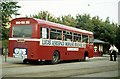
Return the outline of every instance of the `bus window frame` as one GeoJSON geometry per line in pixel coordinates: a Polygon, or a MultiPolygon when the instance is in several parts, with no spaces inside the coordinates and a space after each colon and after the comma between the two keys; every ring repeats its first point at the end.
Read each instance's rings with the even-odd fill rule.
{"type": "Polygon", "coordinates": [[[16,25],[11,25],[12,27],[12,38],[32,38],[33,34],[32,36],[33,33],[33,29],[32,31],[33,28],[33,25],[23,25],[25,24],[21,25],[18,25],[14,24],[16,25]],[[16,27],[20,27],[21,26],[31,27],[31,36],[29,37],[15,37],[13,36],[14,34],[13,35],[14,31],[15,26],[16,27]]]}
{"type": "Polygon", "coordinates": [[[57,28],[49,28],[50,29],[50,35],[49,38],[54,40],[62,40],[62,30],[57,28]],[[60,35],[60,39],[56,37],[55,39],[51,38],[51,32],[55,34],[59,34],[60,35]],[[51,31],[51,29],[55,30],[55,31],[51,31]],[[58,32],[59,30],[60,32],[58,32]],[[60,33],[61,32],[61,33],[60,33]]]}
{"type": "Polygon", "coordinates": [[[91,34],[89,37],[89,44],[93,44],[94,43],[93,40],[94,42],[94,38],[91,34]],[[91,36],[92,38],[92,43],[91,40],[91,36]]]}
{"type": "Polygon", "coordinates": [[[73,34],[72,38],[73,36],[73,42],[81,42],[82,38],[80,33],[73,33],[72,36],[73,34]],[[75,40],[75,37],[77,37],[77,40],[75,40]],[[79,38],[80,40],[81,41],[78,40],[79,38]]]}
{"type": "Polygon", "coordinates": [[[64,36],[63,40],[66,41],[71,41],[72,43],[73,39],[73,33],[72,32],[67,30],[68,31],[63,30],[63,36],[64,36]],[[71,36],[71,39],[67,39],[66,36],[66,35],[69,36],[71,36]]]}
{"type": "Polygon", "coordinates": [[[44,26],[41,26],[40,28],[40,39],[49,39],[49,28],[44,26]],[[42,29],[41,31],[42,28],[46,28],[47,30],[47,38],[42,38],[42,29]]]}
{"type": "Polygon", "coordinates": [[[89,43],[89,35],[87,34],[82,34],[82,41],[84,43],[89,43]],[[85,36],[87,37],[87,41],[83,41],[83,37],[84,38],[83,36],[85,36]]]}

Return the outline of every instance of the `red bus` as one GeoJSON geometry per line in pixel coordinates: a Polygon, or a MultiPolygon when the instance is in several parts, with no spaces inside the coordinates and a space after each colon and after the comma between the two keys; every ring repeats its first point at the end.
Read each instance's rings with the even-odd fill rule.
{"type": "Polygon", "coordinates": [[[87,56],[89,58],[93,57],[94,52],[93,39],[93,33],[89,31],[83,30],[68,26],[51,22],[39,19],[31,18],[16,18],[11,21],[10,33],[9,38],[9,53],[8,55],[9,57],[22,58],[24,63],[29,62],[33,60],[42,61],[51,61],[51,63],[55,64],[59,62],[59,61],[68,60],[86,60],[87,56]]]}

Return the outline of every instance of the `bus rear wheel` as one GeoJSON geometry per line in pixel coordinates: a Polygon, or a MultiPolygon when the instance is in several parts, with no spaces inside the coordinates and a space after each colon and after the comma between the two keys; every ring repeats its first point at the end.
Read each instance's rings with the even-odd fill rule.
{"type": "Polygon", "coordinates": [[[25,58],[23,61],[24,64],[27,64],[28,62],[27,58],[26,60],[25,58]]]}
{"type": "Polygon", "coordinates": [[[59,61],[60,55],[58,51],[54,51],[51,62],[53,64],[57,64],[59,61]]]}

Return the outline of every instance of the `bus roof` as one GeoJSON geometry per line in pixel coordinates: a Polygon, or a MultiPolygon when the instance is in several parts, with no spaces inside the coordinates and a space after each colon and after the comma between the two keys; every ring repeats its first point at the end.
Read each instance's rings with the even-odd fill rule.
{"type": "Polygon", "coordinates": [[[36,20],[40,23],[43,24],[41,23],[45,24],[43,23],[50,25],[60,28],[69,30],[74,31],[85,33],[89,34],[93,34],[93,32],[85,30],[80,29],[73,27],[69,26],[56,23],[44,20],[38,19],[33,18],[36,20]]]}

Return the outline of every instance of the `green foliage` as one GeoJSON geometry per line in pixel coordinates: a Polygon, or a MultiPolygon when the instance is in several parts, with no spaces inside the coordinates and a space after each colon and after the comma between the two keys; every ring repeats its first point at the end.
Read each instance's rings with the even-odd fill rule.
{"type": "Polygon", "coordinates": [[[8,40],[3,40],[2,42],[2,46],[3,48],[7,48],[8,46],[8,40]]]}
{"type": "Polygon", "coordinates": [[[63,23],[60,23],[66,25],[70,26],[75,27],[77,23],[75,18],[70,15],[68,15],[60,17],[62,18],[61,21],[63,23]]]}
{"type": "Polygon", "coordinates": [[[93,26],[90,15],[85,14],[83,15],[78,14],[76,17],[76,21],[77,21],[76,27],[82,29],[90,31],[93,31],[93,26]]]}
{"type": "MultiPolygon", "coordinates": [[[[56,18],[51,14],[47,11],[40,11],[39,13],[34,15],[30,15],[30,18],[36,18],[46,20],[53,22],[57,22],[58,19],[56,18]]],[[[27,17],[29,17],[28,15],[27,17]]]]}
{"type": "Polygon", "coordinates": [[[17,9],[21,7],[16,4],[19,2],[5,2],[7,1],[1,3],[2,9],[1,7],[2,15],[2,26],[7,26],[7,25],[9,21],[11,17],[12,19],[12,15],[20,15],[16,12],[19,10],[17,9]]]}
{"type": "Polygon", "coordinates": [[[2,28],[2,38],[4,39],[8,39],[8,37],[9,33],[8,35],[9,29],[5,27],[8,26],[9,22],[13,15],[15,15],[15,16],[20,14],[16,12],[19,10],[17,9],[21,7],[16,4],[19,2],[11,2],[5,1],[0,3],[1,7],[0,6],[1,12],[2,15],[0,16],[2,19],[2,21],[0,21],[1,22],[3,22],[1,24],[3,25],[0,25],[1,26],[2,26],[1,30],[2,28]]]}
{"type": "Polygon", "coordinates": [[[104,41],[106,41],[110,43],[114,43],[116,41],[114,40],[116,37],[116,33],[117,25],[113,24],[115,23],[110,24],[108,17],[107,19],[104,23],[102,20],[100,20],[98,16],[97,17],[93,17],[92,19],[93,25],[94,23],[94,28],[93,33],[94,31],[94,37],[98,39],[100,39],[104,41]],[[107,20],[108,20],[108,21],[107,22],[107,20]]]}
{"type": "Polygon", "coordinates": [[[62,24],[71,26],[75,26],[76,24],[76,20],[74,19],[75,18],[70,15],[59,17],[55,17],[50,13],[47,11],[41,11],[37,14],[36,14],[28,16],[26,17],[35,18],[46,20],[53,22],[62,24]]]}
{"type": "Polygon", "coordinates": [[[4,40],[9,38],[9,28],[2,27],[2,33],[1,31],[2,35],[2,39],[4,40]]]}

